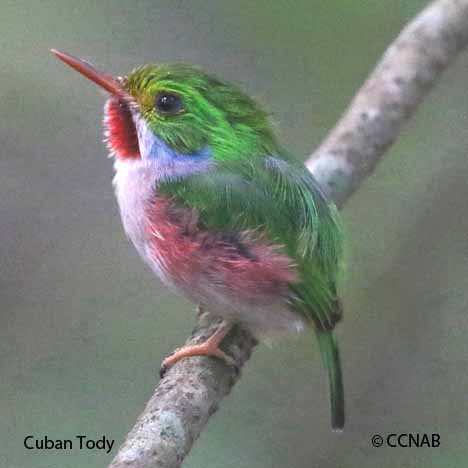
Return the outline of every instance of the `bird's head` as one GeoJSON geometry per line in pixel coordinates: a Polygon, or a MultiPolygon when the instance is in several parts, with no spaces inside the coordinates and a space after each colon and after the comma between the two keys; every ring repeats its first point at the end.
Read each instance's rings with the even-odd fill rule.
{"type": "Polygon", "coordinates": [[[169,152],[174,156],[204,157],[208,155],[218,161],[251,157],[257,155],[274,154],[278,149],[277,144],[266,115],[254,101],[236,87],[220,80],[195,67],[181,64],[146,65],[136,69],[126,76],[117,78],[98,70],[87,62],[65,53],[52,50],[57,57],[110,93],[105,106],[105,137],[111,154],[121,160],[156,158],[169,152]]]}

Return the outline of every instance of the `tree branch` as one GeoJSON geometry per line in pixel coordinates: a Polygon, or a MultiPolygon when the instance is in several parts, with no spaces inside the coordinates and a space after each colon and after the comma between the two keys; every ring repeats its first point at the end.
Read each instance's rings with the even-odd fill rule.
{"type": "MultiPolygon", "coordinates": [[[[354,98],[346,112],[318,149],[307,160],[306,165],[340,207],[345,201],[371,173],[386,150],[395,140],[402,127],[443,72],[468,43],[468,0],[439,0],[432,3],[411,22],[387,50],[380,62],[354,98]]],[[[140,417],[112,462],[109,468],[148,468],[152,467],[173,468],[179,467],[220,402],[229,392],[240,376],[220,361],[203,357],[183,359],[172,368],[158,385],[140,417]]],[[[237,327],[223,343],[223,349],[235,358],[241,368],[248,359],[256,343],[248,332],[237,327]]],[[[218,323],[203,317],[186,344],[202,342],[213,332],[218,323]]]]}
{"type": "Polygon", "coordinates": [[[342,205],[345,201],[373,171],[376,165],[390,145],[395,141],[402,127],[413,114],[422,100],[432,88],[442,73],[468,44],[468,0],[439,0],[433,2],[405,27],[398,37],[388,48],[372,73],[358,92],[342,117],[320,146],[305,163],[308,168],[320,182],[330,197],[334,199],[338,206],[342,205]]]}

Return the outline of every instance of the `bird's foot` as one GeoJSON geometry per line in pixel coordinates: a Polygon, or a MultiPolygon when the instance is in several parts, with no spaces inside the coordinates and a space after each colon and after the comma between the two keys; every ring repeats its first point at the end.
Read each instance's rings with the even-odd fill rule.
{"type": "Polygon", "coordinates": [[[225,322],[223,322],[213,335],[212,335],[203,343],[196,345],[186,346],[178,349],[163,361],[160,370],[160,376],[162,379],[169,369],[180,360],[187,357],[196,356],[208,356],[215,357],[224,361],[229,366],[233,367],[237,370],[237,364],[234,359],[219,348],[219,346],[222,341],[230,331],[233,325],[225,322]]]}

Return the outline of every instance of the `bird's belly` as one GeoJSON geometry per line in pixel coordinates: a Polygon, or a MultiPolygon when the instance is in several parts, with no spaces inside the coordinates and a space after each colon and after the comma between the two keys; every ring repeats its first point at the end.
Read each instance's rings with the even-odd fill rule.
{"type": "Polygon", "coordinates": [[[211,312],[231,320],[242,322],[258,336],[274,332],[299,331],[305,327],[305,321],[288,307],[289,283],[296,281],[296,273],[290,259],[279,252],[277,246],[262,245],[243,235],[226,237],[223,233],[203,232],[198,228],[196,212],[174,205],[170,200],[158,195],[156,191],[156,178],[153,172],[142,167],[126,166],[117,172],[114,183],[124,229],[143,259],[157,276],[169,287],[197,304],[202,304],[211,312]]]}
{"type": "Polygon", "coordinates": [[[196,212],[162,196],[154,196],[148,208],[146,250],[147,256],[153,269],[163,281],[197,304],[203,304],[210,312],[234,321],[241,321],[258,336],[276,331],[301,331],[304,327],[304,323],[298,315],[289,308],[288,301],[290,294],[289,284],[296,280],[295,268],[287,256],[279,252],[276,246],[259,243],[247,234],[220,233],[200,229],[196,212]]]}

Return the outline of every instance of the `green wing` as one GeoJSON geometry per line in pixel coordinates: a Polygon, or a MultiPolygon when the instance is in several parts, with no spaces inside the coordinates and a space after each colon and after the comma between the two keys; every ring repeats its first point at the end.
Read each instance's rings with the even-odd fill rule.
{"type": "Polygon", "coordinates": [[[336,207],[326,200],[317,183],[305,168],[291,161],[271,157],[220,163],[211,171],[186,178],[178,182],[167,183],[158,189],[164,193],[197,210],[199,214],[199,222],[203,228],[225,232],[240,232],[246,230],[256,230],[267,236],[271,242],[283,245],[287,254],[296,261],[301,281],[290,285],[292,307],[314,323],[323,363],[328,375],[332,420],[332,428],[341,429],[344,424],[344,395],[339,351],[332,330],[341,314],[336,288],[342,256],[342,235],[336,207]]]}
{"type": "Polygon", "coordinates": [[[332,329],[337,319],[336,281],[339,275],[342,252],[342,234],[335,206],[324,197],[317,183],[305,167],[293,161],[270,157],[219,163],[216,168],[206,173],[194,175],[177,182],[171,182],[160,187],[160,191],[197,210],[201,226],[210,230],[233,232],[252,230],[265,234],[270,241],[283,245],[287,254],[293,258],[297,264],[301,281],[291,285],[293,307],[300,313],[314,322],[319,329],[332,329]]]}

